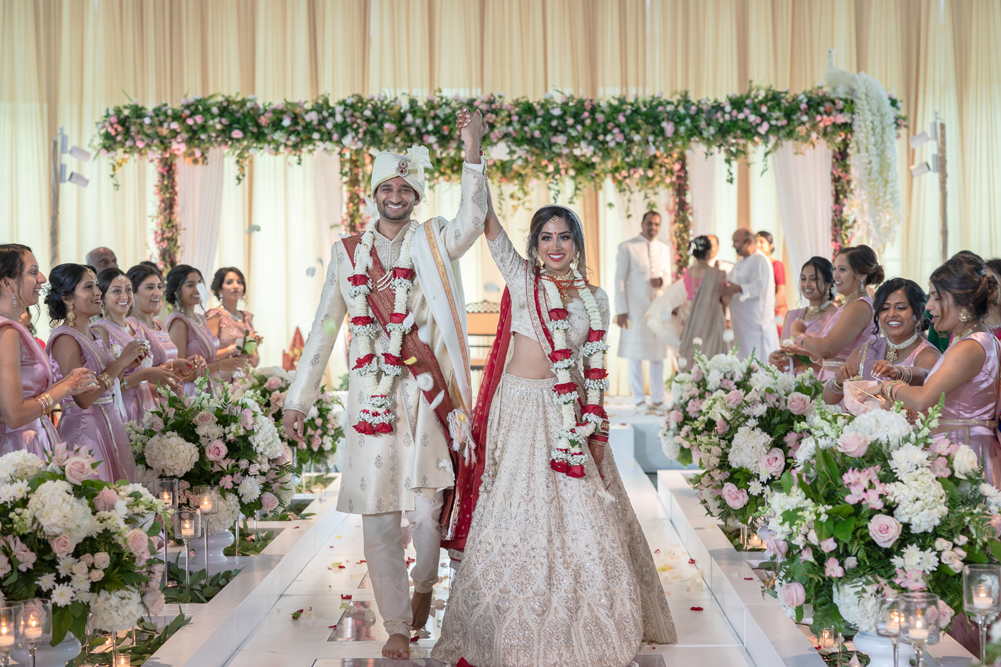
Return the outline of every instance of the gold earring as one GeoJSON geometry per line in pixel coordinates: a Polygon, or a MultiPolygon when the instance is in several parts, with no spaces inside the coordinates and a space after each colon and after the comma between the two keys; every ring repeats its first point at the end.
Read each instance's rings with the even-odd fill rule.
{"type": "Polygon", "coordinates": [[[75,307],[71,302],[68,306],[68,311],[66,319],[66,323],[70,328],[74,327],[76,318],[75,313],[75,307]]]}
{"type": "Polygon", "coordinates": [[[968,309],[964,308],[959,312],[959,318],[960,322],[965,323],[969,322],[972,318],[971,314],[968,309]]]}

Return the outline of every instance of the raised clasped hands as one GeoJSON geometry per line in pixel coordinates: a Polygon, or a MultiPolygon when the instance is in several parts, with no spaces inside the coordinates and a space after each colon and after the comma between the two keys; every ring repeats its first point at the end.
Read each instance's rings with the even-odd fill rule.
{"type": "Polygon", "coordinates": [[[487,127],[479,110],[471,112],[466,108],[462,108],[457,114],[456,120],[460,135],[464,143],[467,148],[479,144],[487,131],[487,127]]]}

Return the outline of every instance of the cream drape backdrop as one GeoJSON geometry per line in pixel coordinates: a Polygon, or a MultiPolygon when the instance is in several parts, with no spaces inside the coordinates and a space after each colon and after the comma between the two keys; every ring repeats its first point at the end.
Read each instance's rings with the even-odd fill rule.
{"type": "Polygon", "coordinates": [[[219,244],[225,162],[222,149],[214,149],[209,152],[207,163],[195,164],[179,160],[177,168],[179,223],[181,227],[181,263],[197,267],[202,271],[207,283],[211,284],[219,244]]]}
{"type": "MultiPolygon", "coordinates": [[[[838,67],[872,74],[901,99],[914,129],[924,129],[937,109],[948,124],[950,253],[971,247],[986,255],[1001,255],[1001,222],[997,202],[1001,186],[1001,3],[991,0],[318,0],[0,0],[0,239],[30,244],[40,258],[49,258],[49,141],[61,125],[79,146],[90,142],[96,121],[107,107],[134,99],[143,104],[178,103],[185,96],[238,93],[272,101],[386,92],[474,94],[486,91],[537,97],[554,90],[593,95],[669,93],[686,88],[696,97],[744,90],[750,81],[798,90],[821,82],[828,48],[835,48],[838,67]]],[[[236,185],[231,162],[222,183],[219,245],[214,264],[240,266],[248,276],[248,303],[268,339],[262,350],[266,363],[277,363],[295,325],[308,327],[323,279],[304,270],[324,255],[338,215],[316,198],[319,165],[313,157],[296,166],[274,156],[256,156],[242,185],[236,185]]],[[[88,189],[62,185],[59,257],[74,262],[96,245],[110,245],[127,266],[151,254],[155,172],[150,165],[132,161],[121,171],[116,191],[105,159],[81,165],[67,159],[67,166],[92,178],[88,189]]],[[[889,275],[901,273],[923,284],[941,257],[937,184],[933,175],[912,180],[906,166],[929,158],[929,147],[911,151],[902,135],[898,148],[905,223],[884,259],[889,275]]],[[[739,225],[782,233],[773,172],[763,172],[760,151],[751,166],[735,166],[731,185],[723,161],[716,159],[713,224],[727,255],[729,233],[739,225]]],[[[608,275],[618,241],[607,206],[614,199],[600,189],[583,194],[575,205],[585,220],[591,263],[600,278],[608,275]]],[[[500,281],[481,242],[463,263],[469,299],[483,298],[483,285],[500,281]]],[[[531,207],[549,200],[540,188],[521,209],[505,208],[507,222],[522,239],[531,207]]],[[[455,195],[445,186],[424,206],[428,213],[453,214],[455,195]]]]}
{"type": "Polygon", "coordinates": [[[814,256],[828,257],[830,253],[832,184],[830,178],[832,152],[826,146],[820,146],[797,153],[792,145],[783,145],[772,156],[778,204],[782,222],[790,269],[787,273],[787,293],[791,304],[797,303],[793,286],[797,285],[801,267],[809,259],[814,256]]]}

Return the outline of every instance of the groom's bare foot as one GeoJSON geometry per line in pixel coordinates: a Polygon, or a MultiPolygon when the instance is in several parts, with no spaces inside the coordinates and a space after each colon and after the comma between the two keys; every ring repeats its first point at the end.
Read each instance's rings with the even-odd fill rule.
{"type": "Polygon", "coordinates": [[[418,631],[424,629],[429,616],[433,597],[433,590],[426,593],[419,593],[415,591],[412,600],[413,630],[418,631]]]}
{"type": "Polygon", "coordinates": [[[392,634],[382,649],[382,657],[391,658],[410,658],[410,638],[402,634],[392,634]]]}

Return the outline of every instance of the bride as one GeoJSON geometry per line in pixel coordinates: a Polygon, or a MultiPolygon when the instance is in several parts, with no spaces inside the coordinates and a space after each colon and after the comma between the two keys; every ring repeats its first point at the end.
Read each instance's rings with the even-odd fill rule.
{"type": "Polygon", "coordinates": [[[485,367],[472,428],[478,454],[459,473],[456,485],[480,493],[458,512],[462,523],[445,547],[464,548],[432,658],[451,663],[463,658],[476,667],[581,665],[623,667],[631,663],[643,640],[673,644],[677,636],[650,550],[629,504],[608,445],[608,422],[603,408],[605,339],[610,314],[607,294],[581,277],[585,273],[583,229],[575,213],[561,206],[545,206],[532,216],[527,261],[518,254],[497,218],[490,202],[484,227],[490,250],[507,283],[497,338],[485,367]]]}

